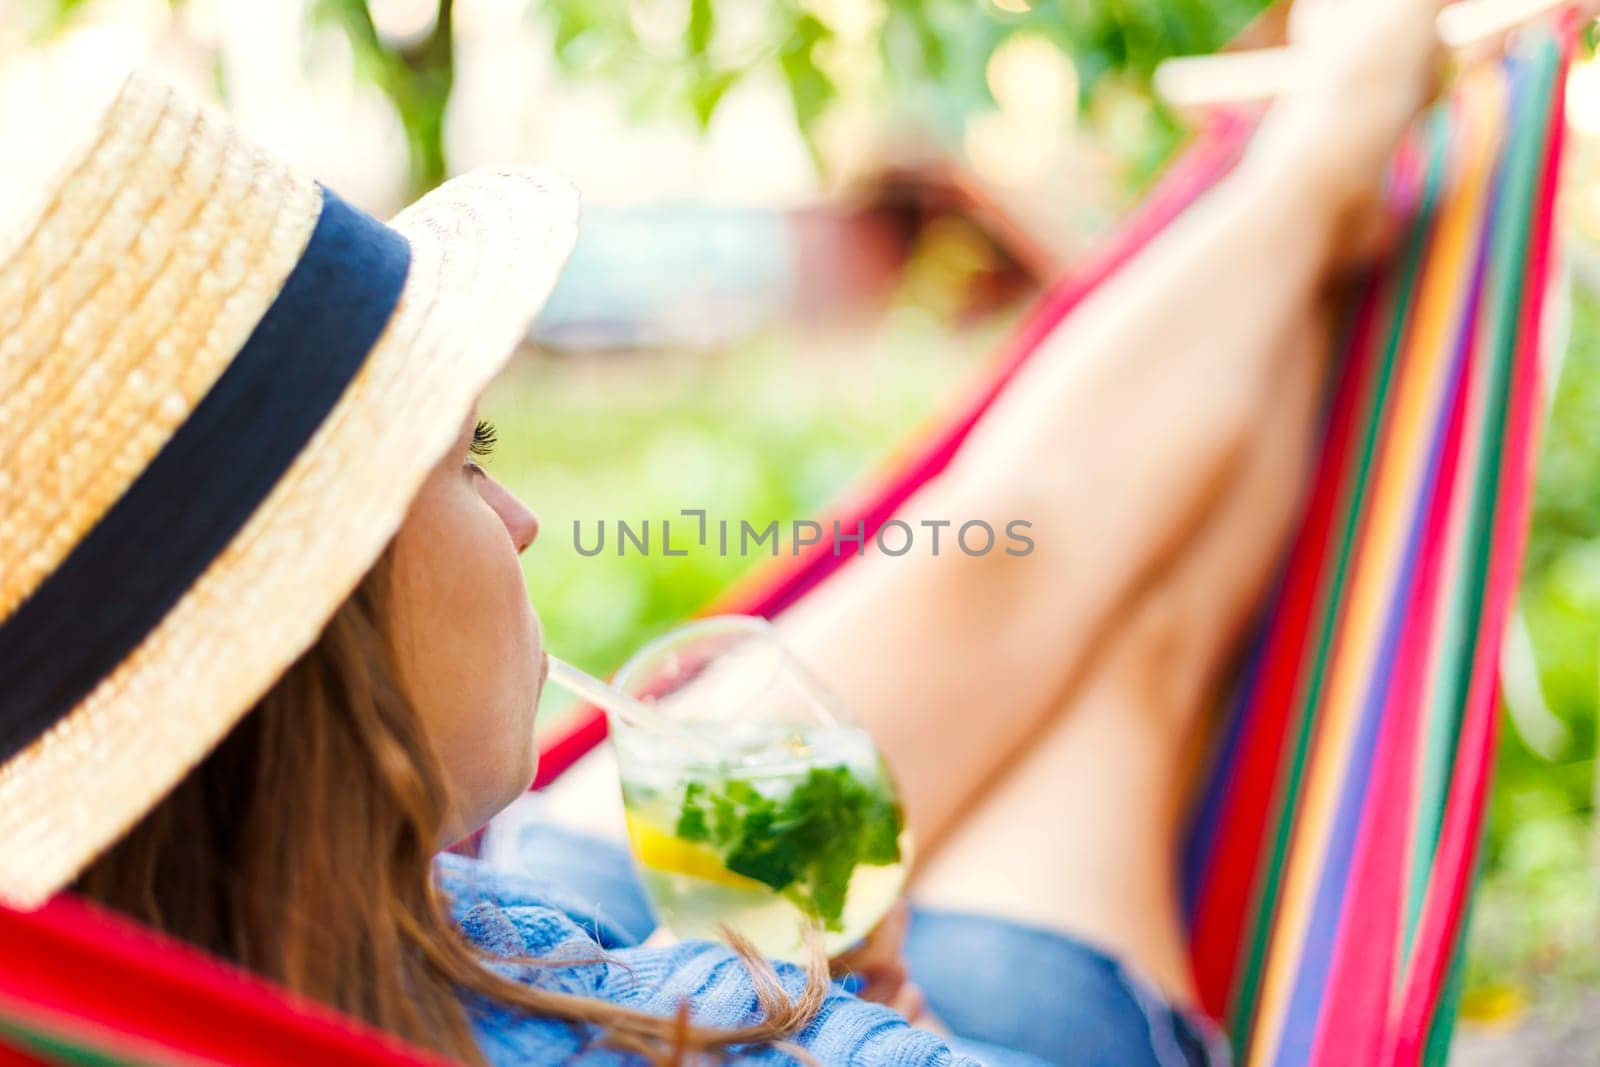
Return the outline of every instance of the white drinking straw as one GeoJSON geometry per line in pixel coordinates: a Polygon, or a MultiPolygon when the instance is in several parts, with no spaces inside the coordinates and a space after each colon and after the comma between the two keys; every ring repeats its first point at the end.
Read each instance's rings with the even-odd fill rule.
{"type": "Polygon", "coordinates": [[[721,758],[714,748],[680,723],[666,716],[650,705],[635,699],[621,690],[554,656],[547,656],[549,665],[549,679],[569,692],[599,707],[628,727],[653,733],[681,746],[694,750],[698,758],[715,763],[721,758]]]}
{"type": "Polygon", "coordinates": [[[576,696],[592,703],[631,727],[680,734],[684,731],[681,727],[655,709],[601,680],[554,656],[549,656],[549,679],[576,696]]]}

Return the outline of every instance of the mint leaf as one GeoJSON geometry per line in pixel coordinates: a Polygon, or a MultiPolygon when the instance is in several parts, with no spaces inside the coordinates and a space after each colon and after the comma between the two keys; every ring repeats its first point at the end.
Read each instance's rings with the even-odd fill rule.
{"type": "Polygon", "coordinates": [[[899,862],[901,855],[899,840],[903,827],[903,818],[897,803],[886,792],[878,791],[873,794],[872,804],[865,817],[860,848],[860,862],[872,865],[887,865],[899,862]]]}
{"type": "Polygon", "coordinates": [[[711,844],[730,871],[770,886],[830,929],[839,929],[852,874],[858,864],[887,865],[899,862],[903,815],[896,801],[880,783],[864,784],[842,766],[813,768],[784,798],[769,798],[746,779],[729,779],[710,785],[696,781],[686,785],[676,833],[683,839],[711,844]]]}
{"type": "Polygon", "coordinates": [[[711,837],[707,821],[708,814],[702,798],[705,792],[704,784],[697,782],[691,782],[686,787],[680,814],[675,830],[676,836],[687,841],[701,843],[710,841],[711,837]]]}

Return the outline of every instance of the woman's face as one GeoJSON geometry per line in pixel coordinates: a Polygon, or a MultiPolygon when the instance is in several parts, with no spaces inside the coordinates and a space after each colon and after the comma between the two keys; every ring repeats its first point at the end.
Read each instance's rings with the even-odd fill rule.
{"type": "Polygon", "coordinates": [[[539,624],[526,591],[518,557],[536,538],[539,524],[531,512],[477,463],[493,445],[492,429],[474,417],[467,419],[450,453],[430,473],[396,537],[393,549],[393,621],[401,681],[443,763],[451,790],[452,812],[446,835],[452,841],[478,827],[529,787],[538,761],[532,727],[546,669],[539,624]]]}

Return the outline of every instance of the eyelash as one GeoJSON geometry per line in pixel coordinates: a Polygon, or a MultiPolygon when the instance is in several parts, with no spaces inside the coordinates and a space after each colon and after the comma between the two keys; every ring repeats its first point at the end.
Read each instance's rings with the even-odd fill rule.
{"type": "Polygon", "coordinates": [[[493,454],[498,442],[497,430],[492,422],[479,419],[475,425],[472,440],[469,446],[469,453],[473,456],[486,459],[493,454]]]}

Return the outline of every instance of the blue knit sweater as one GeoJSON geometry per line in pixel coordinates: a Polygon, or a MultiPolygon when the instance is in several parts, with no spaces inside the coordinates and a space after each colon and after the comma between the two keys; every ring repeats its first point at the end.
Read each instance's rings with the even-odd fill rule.
{"type": "MultiPolygon", "coordinates": [[[[607,915],[595,902],[575,899],[560,887],[449,855],[438,862],[440,885],[451,898],[460,927],[477,944],[497,956],[536,956],[554,966],[501,965],[502,972],[533,986],[598,998],[624,1007],[669,1016],[687,999],[696,1024],[719,1027],[745,1026],[762,1018],[748,972],[729,947],[695,940],[666,947],[640,947],[623,923],[607,915]]],[[[890,1067],[977,1066],[978,1061],[954,1051],[938,1036],[912,1027],[890,1009],[858,999],[835,983],[818,1015],[794,1041],[824,1064],[881,1064],[890,1067]]],[[[637,1058],[593,1046],[594,1030],[548,1019],[524,1016],[493,1005],[473,1003],[475,1033],[487,1059],[496,1066],[564,1063],[619,1064],[637,1062],[637,1058]]],[[[793,1062],[788,1056],[764,1047],[742,1052],[740,1062],[773,1064],[793,1062]]],[[[801,969],[780,962],[776,969],[787,991],[795,996],[805,987],[801,969]]]]}

